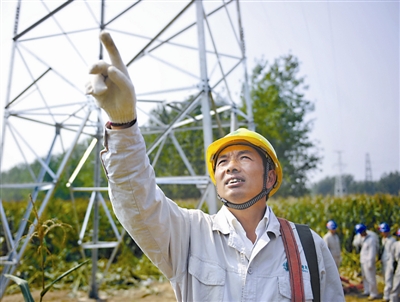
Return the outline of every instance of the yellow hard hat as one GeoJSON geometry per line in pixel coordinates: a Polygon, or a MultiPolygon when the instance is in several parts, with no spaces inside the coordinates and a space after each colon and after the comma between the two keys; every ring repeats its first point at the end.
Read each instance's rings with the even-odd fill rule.
{"type": "Polygon", "coordinates": [[[215,175],[215,162],[216,158],[221,151],[228,146],[242,143],[246,142],[263,150],[272,160],[275,165],[275,169],[277,177],[276,183],[268,196],[271,196],[277,191],[280,186],[282,182],[282,168],[280,164],[275,151],[273,147],[268,140],[261,135],[253,131],[244,128],[240,128],[228,134],[222,138],[215,141],[207,148],[206,156],[207,160],[207,165],[210,176],[213,183],[216,184],[215,175]]]}

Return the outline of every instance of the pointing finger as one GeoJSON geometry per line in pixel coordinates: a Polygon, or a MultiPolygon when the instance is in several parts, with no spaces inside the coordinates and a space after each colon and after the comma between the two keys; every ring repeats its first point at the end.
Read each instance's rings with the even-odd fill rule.
{"type": "Polygon", "coordinates": [[[106,31],[102,31],[100,35],[100,38],[108,53],[111,61],[112,65],[116,67],[129,77],[126,67],[122,60],[119,52],[110,34],[106,31]]]}

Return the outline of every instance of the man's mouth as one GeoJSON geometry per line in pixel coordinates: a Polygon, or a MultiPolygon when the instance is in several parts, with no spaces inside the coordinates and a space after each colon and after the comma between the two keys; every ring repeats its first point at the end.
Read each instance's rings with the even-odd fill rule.
{"type": "Polygon", "coordinates": [[[232,184],[236,184],[242,182],[244,182],[244,180],[237,178],[231,178],[233,179],[229,179],[226,183],[227,185],[232,184]]]}

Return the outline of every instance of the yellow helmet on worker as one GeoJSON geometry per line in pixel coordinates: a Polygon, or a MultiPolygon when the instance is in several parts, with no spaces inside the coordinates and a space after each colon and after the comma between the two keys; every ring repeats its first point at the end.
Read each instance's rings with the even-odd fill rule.
{"type": "Polygon", "coordinates": [[[282,168],[280,164],[275,151],[273,147],[269,141],[264,137],[258,133],[244,128],[240,128],[228,134],[222,138],[215,141],[208,146],[206,154],[208,171],[209,171],[210,177],[215,186],[216,182],[215,177],[215,162],[220,152],[228,146],[242,143],[246,143],[256,147],[264,152],[267,157],[268,155],[274,164],[274,169],[276,173],[277,179],[272,190],[270,191],[269,196],[272,196],[279,188],[282,182],[283,175],[282,174],[282,168]]]}

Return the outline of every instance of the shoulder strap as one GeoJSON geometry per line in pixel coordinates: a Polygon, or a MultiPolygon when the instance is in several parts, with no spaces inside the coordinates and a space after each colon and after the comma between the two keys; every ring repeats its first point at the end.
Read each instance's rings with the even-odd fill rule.
{"type": "Polygon", "coordinates": [[[318,265],[317,257],[314,240],[310,229],[308,225],[300,224],[295,224],[301,241],[307,262],[309,267],[311,282],[312,290],[314,299],[312,300],[315,302],[321,302],[320,293],[320,281],[318,265]]]}
{"type": "Polygon", "coordinates": [[[285,250],[286,256],[288,261],[288,265],[290,277],[290,284],[292,293],[291,298],[292,302],[305,302],[304,287],[302,273],[301,262],[297,244],[294,236],[292,228],[289,222],[282,218],[278,218],[280,225],[280,229],[285,250]]]}

